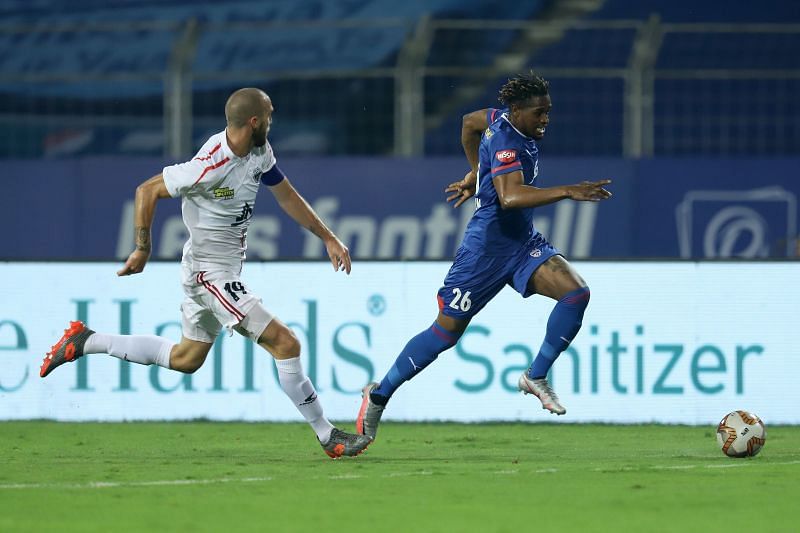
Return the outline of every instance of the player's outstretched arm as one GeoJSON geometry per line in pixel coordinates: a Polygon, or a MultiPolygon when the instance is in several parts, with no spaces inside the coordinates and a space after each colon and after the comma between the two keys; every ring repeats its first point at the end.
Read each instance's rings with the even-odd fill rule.
{"type": "Polygon", "coordinates": [[[343,270],[349,275],[351,268],[351,260],[348,248],[335,236],[301,195],[296,191],[286,177],[278,183],[269,187],[282,209],[300,225],[310,231],[324,242],[331,262],[336,271],[343,270]]]}
{"type": "Polygon", "coordinates": [[[158,174],[138,186],[136,190],[134,207],[135,249],[129,256],[122,269],[117,272],[118,277],[139,273],[143,271],[151,253],[151,229],[157,202],[160,198],[170,198],[169,193],[164,182],[162,174],[158,174]]]}
{"type": "Polygon", "coordinates": [[[538,188],[524,184],[522,171],[516,171],[493,177],[493,181],[500,205],[504,209],[515,209],[541,206],[567,199],[579,201],[599,201],[609,199],[613,194],[604,188],[612,180],[586,181],[577,184],[548,188],[538,188]]]}
{"type": "Polygon", "coordinates": [[[578,184],[567,186],[570,199],[578,201],[599,201],[609,199],[613,194],[603,187],[611,183],[610,179],[596,181],[583,181],[578,184]]]}

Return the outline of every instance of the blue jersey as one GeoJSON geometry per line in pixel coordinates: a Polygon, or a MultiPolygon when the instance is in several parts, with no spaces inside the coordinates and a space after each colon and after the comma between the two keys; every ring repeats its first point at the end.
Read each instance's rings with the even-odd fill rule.
{"type": "Polygon", "coordinates": [[[514,256],[531,238],[536,232],[533,227],[534,208],[527,208],[502,210],[492,178],[509,172],[522,171],[525,185],[533,185],[538,173],[538,149],[534,140],[524,135],[511,124],[505,111],[490,108],[487,113],[487,119],[490,125],[483,134],[479,149],[479,164],[476,196],[476,210],[467,226],[461,246],[478,254],[493,256],[514,256]]]}

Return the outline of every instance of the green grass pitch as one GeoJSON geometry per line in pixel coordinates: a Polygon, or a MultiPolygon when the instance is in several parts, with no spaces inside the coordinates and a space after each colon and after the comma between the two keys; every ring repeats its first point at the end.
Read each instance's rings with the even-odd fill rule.
{"type": "MultiPolygon", "coordinates": [[[[800,531],[800,427],[768,427],[767,444],[759,456],[749,459],[729,459],[718,450],[713,427],[532,424],[425,424],[383,423],[377,440],[361,457],[333,461],[327,458],[306,424],[183,423],[107,423],[1,422],[0,427],[0,531],[114,531],[276,531],[413,532],[626,531],[800,531]]],[[[352,431],[352,423],[340,426],[352,431]]]]}

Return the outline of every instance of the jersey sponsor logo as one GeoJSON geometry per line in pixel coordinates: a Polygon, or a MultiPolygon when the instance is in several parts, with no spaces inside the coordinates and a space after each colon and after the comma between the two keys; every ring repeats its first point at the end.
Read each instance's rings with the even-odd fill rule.
{"type": "Polygon", "coordinates": [[[242,224],[248,220],[252,217],[253,211],[252,207],[246,202],[243,207],[240,215],[236,217],[235,222],[230,225],[232,226],[238,226],[242,224]]]}
{"type": "Polygon", "coordinates": [[[517,156],[516,150],[510,149],[502,150],[496,152],[495,156],[498,161],[503,164],[507,164],[512,162],[516,160],[517,156]]]}
{"type": "Polygon", "coordinates": [[[234,199],[234,189],[227,187],[221,187],[213,189],[213,195],[215,199],[234,199]]]}
{"type": "Polygon", "coordinates": [[[542,253],[541,249],[537,248],[533,250],[532,250],[529,255],[534,258],[537,258],[541,256],[543,254],[542,253]]]}

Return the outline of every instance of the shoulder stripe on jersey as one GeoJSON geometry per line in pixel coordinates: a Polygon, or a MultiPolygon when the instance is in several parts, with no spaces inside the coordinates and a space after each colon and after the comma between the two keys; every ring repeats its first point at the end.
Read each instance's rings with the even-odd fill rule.
{"type": "Polygon", "coordinates": [[[496,109],[492,109],[490,113],[491,113],[490,118],[490,124],[494,122],[496,115],[497,111],[496,109]]]}
{"type": "Polygon", "coordinates": [[[204,177],[206,173],[210,171],[220,167],[229,161],[229,157],[225,157],[225,158],[218,162],[205,168],[198,178],[192,186],[196,185],[204,177]]]}
{"type": "Polygon", "coordinates": [[[197,157],[194,159],[203,161],[211,159],[214,153],[218,151],[221,147],[221,143],[218,143],[214,148],[209,151],[207,156],[203,157],[197,157]]]}
{"type": "Polygon", "coordinates": [[[497,172],[497,171],[504,170],[509,168],[516,167],[521,168],[522,164],[518,161],[497,167],[490,169],[493,174],[497,172]]]}

